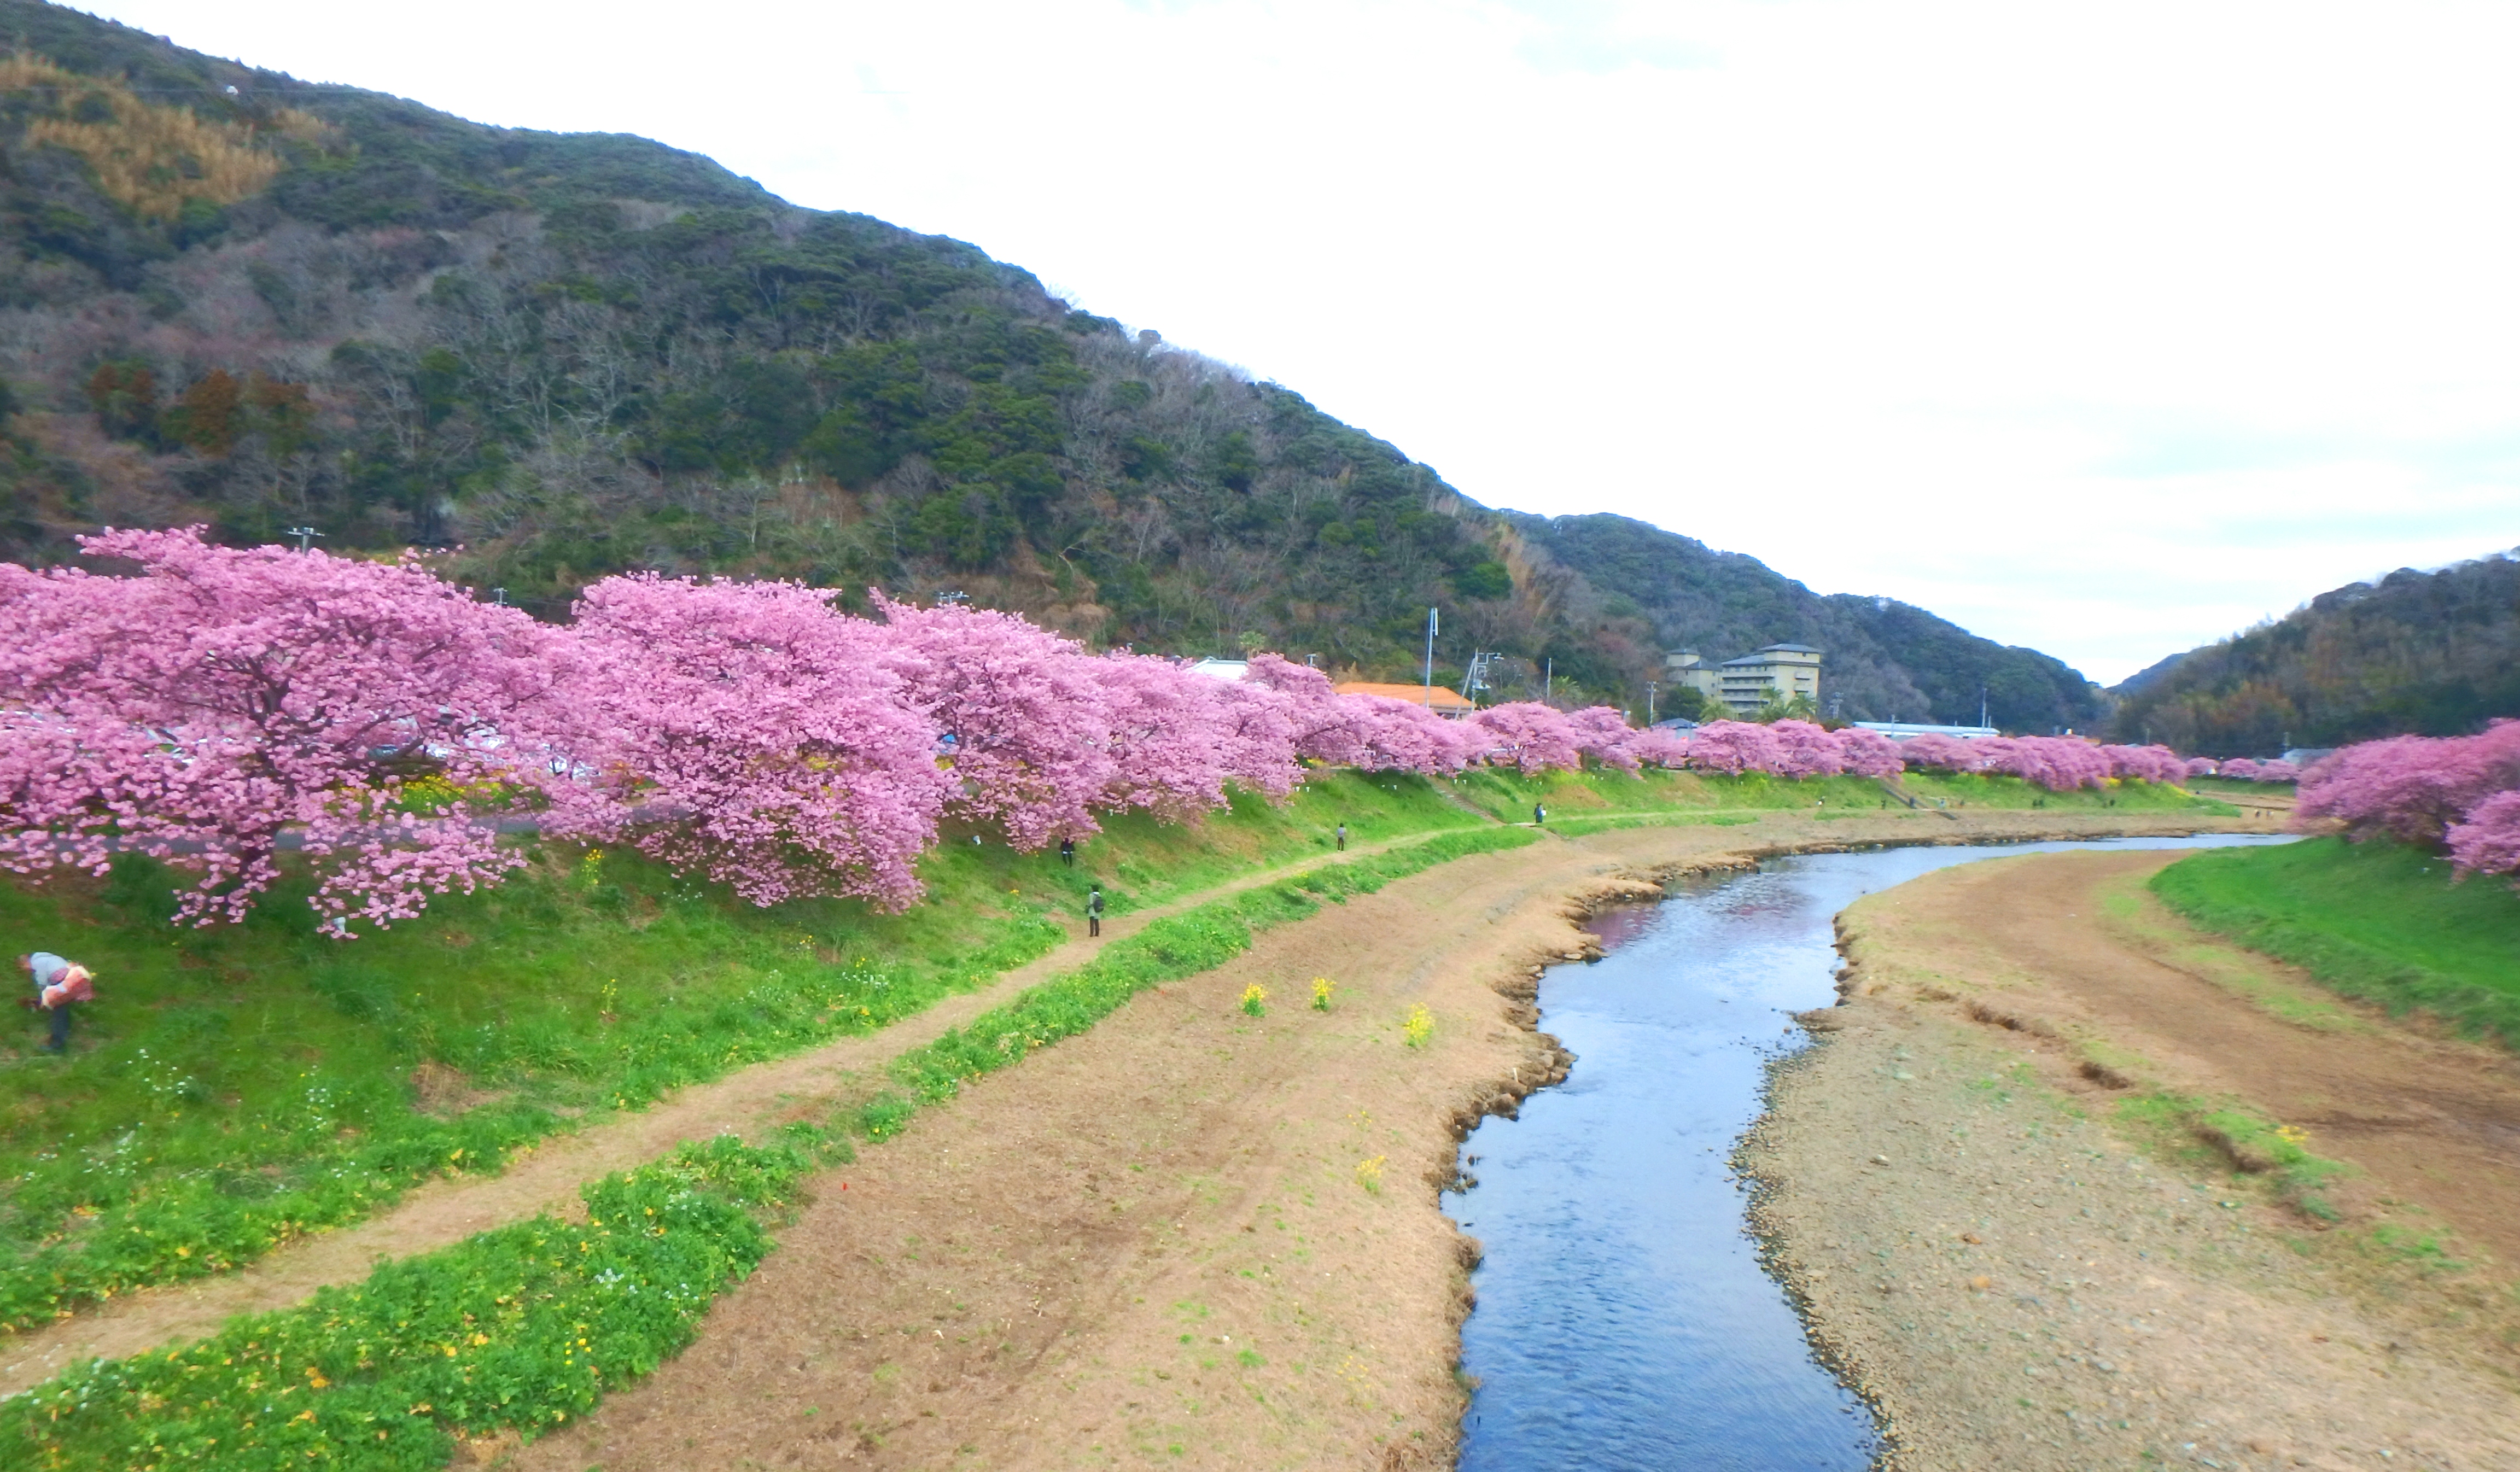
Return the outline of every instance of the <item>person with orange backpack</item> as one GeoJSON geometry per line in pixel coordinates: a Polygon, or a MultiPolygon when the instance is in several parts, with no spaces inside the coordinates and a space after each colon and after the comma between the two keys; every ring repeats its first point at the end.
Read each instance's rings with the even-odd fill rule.
{"type": "Polygon", "coordinates": [[[50,1012],[50,1037],[43,1050],[59,1054],[67,1051],[70,1021],[69,1009],[72,1004],[90,1002],[95,996],[89,969],[53,954],[40,952],[19,957],[19,963],[32,981],[34,996],[28,1004],[50,1012]]]}

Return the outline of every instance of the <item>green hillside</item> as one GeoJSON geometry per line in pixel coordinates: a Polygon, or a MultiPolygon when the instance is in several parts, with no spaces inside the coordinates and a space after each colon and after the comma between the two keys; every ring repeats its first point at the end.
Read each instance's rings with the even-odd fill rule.
{"type": "Polygon", "coordinates": [[[1995,725],[2035,734],[2093,728],[2103,716],[2100,693],[2088,679],[2052,656],[1976,637],[1930,612],[1893,600],[1843,595],[1822,597],[1746,556],[1712,550],[1703,544],[1629,518],[1605,514],[1547,518],[1507,513],[1517,532],[1550,560],[1576,569],[1605,598],[1605,611],[1641,619],[1669,647],[1694,647],[1715,661],[1775,642],[1802,643],[1825,650],[1823,683],[1848,718],[1976,723],[1982,708],[1995,725]]]}
{"type": "Polygon", "coordinates": [[[2114,728],[2123,740],[2160,739],[2183,750],[2219,756],[2266,756],[2290,746],[2326,746],[2402,734],[2444,736],[2470,733],[2497,717],[2520,717],[2520,556],[2499,554],[2427,572],[2403,568],[2374,583],[2356,584],[2320,595],[2285,617],[2156,665],[2122,685],[2114,728]]]}
{"type": "Polygon", "coordinates": [[[458,576],[550,617],[589,579],[626,568],[781,576],[925,598],[954,589],[1101,643],[1201,655],[1262,645],[1377,675],[1415,667],[1427,607],[1444,608],[1438,666],[1457,669],[1471,648],[1504,652],[1492,696],[1540,692],[1638,706],[1667,645],[1695,645],[1718,659],[1780,639],[1823,645],[1848,717],[1973,714],[1981,682],[2006,720],[2033,730],[2081,720],[2082,683],[2051,660],[1980,642],[1916,610],[1814,596],[1762,566],[1632,522],[1614,539],[1482,509],[1394,447],[1322,414],[1297,395],[1072,306],[972,245],[853,214],[797,209],[707,159],[634,137],[487,128],[402,100],[226,63],[39,0],[0,0],[10,52],[0,83],[0,299],[14,315],[1,349],[0,557],[54,560],[96,526],[206,522],[231,541],[265,541],[312,525],[334,550],[463,545],[458,576]]]}

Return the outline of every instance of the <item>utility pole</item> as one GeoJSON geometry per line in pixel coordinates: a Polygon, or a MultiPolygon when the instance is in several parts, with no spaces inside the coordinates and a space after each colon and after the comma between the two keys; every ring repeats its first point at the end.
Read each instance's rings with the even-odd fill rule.
{"type": "Polygon", "coordinates": [[[1424,681],[1425,687],[1424,703],[1431,711],[1432,703],[1432,682],[1431,678],[1432,652],[1439,622],[1438,608],[1430,606],[1428,617],[1424,666],[1424,681]]]}
{"type": "Polygon", "coordinates": [[[1553,658],[1545,660],[1544,703],[1552,703],[1553,699],[1553,658]]]}
{"type": "Polygon", "coordinates": [[[1657,682],[1647,681],[1648,706],[1648,725],[1649,729],[1655,722],[1656,706],[1656,696],[1658,692],[1657,682]]]}
{"type": "Polygon", "coordinates": [[[507,606],[507,590],[503,587],[494,587],[493,591],[496,603],[501,606],[507,606]]]}
{"type": "Polygon", "coordinates": [[[1982,684],[1981,689],[1981,717],[1980,726],[1983,730],[1989,725],[1988,714],[1987,687],[1982,684]]]}
{"type": "Polygon", "coordinates": [[[297,550],[302,553],[309,550],[311,540],[324,538],[325,534],[310,526],[301,525],[286,528],[286,534],[296,538],[298,543],[297,550]]]}

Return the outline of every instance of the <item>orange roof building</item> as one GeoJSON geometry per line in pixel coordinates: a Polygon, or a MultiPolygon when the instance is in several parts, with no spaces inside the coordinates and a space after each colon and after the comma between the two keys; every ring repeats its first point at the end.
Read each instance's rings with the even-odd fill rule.
{"type": "Polygon", "coordinates": [[[1334,685],[1334,691],[1340,694],[1370,694],[1428,706],[1438,714],[1453,717],[1464,716],[1476,708],[1473,703],[1446,687],[1433,687],[1430,699],[1428,689],[1424,685],[1361,682],[1346,682],[1334,685]]]}

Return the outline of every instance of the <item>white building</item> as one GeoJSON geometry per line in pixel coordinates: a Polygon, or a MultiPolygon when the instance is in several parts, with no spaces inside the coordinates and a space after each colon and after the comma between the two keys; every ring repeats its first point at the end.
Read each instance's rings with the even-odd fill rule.
{"type": "Polygon", "coordinates": [[[1734,715],[1751,715],[1773,701],[1779,703],[1801,696],[1818,709],[1822,651],[1807,647],[1780,643],[1766,647],[1750,654],[1712,666],[1693,648],[1666,654],[1663,683],[1668,689],[1688,688],[1697,691],[1710,705],[1721,705],[1734,715]]]}
{"type": "Polygon", "coordinates": [[[1919,736],[1936,735],[1961,739],[1977,739],[1998,736],[2001,733],[1997,728],[1980,726],[1958,726],[1888,722],[1854,722],[1855,727],[1879,733],[1895,741],[1903,741],[1919,736]]]}

